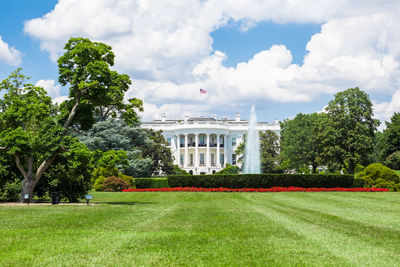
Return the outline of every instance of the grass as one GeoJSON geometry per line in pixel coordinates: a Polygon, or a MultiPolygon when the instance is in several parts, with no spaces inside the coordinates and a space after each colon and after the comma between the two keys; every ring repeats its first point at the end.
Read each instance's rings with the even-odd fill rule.
{"type": "Polygon", "coordinates": [[[352,193],[340,192],[318,193],[193,193],[184,192],[164,193],[94,193],[93,200],[102,204],[87,206],[0,206],[0,266],[91,266],[96,265],[143,266],[194,266],[290,265],[347,266],[361,265],[382,266],[398,266],[400,259],[400,201],[398,193],[352,193]]]}

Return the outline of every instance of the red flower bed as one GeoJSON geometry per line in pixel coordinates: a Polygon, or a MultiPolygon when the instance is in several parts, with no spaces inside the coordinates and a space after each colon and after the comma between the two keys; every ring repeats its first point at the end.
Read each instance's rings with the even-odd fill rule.
{"type": "Polygon", "coordinates": [[[242,188],[238,189],[224,188],[206,188],[184,187],[176,187],[172,188],[158,188],[136,189],[124,189],[123,192],[333,192],[331,191],[340,192],[386,192],[390,190],[383,188],[339,188],[341,187],[333,188],[312,188],[290,187],[283,187],[261,188],[242,188]]]}

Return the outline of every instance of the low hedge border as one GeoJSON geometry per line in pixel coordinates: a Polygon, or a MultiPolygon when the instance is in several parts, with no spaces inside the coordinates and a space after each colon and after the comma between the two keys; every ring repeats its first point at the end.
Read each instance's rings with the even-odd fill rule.
{"type": "Polygon", "coordinates": [[[169,188],[168,179],[166,178],[135,178],[135,185],[137,189],[156,188],[169,188]]]}
{"type": "Polygon", "coordinates": [[[222,187],[235,189],[236,188],[261,188],[284,187],[301,187],[305,188],[318,187],[330,188],[339,187],[344,187],[348,188],[353,186],[354,180],[354,175],[348,175],[312,174],[225,174],[223,175],[194,175],[186,176],[176,175],[168,176],[168,183],[170,187],[190,187],[213,188],[218,188],[222,187]]]}

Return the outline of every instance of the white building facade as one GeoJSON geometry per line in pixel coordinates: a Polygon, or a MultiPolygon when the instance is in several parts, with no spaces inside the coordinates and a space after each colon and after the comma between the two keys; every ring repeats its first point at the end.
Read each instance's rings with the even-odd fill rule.
{"type": "MultiPolygon", "coordinates": [[[[163,114],[162,119],[151,122],[143,122],[141,127],[164,131],[163,135],[167,141],[172,153],[174,157],[174,164],[192,174],[211,174],[219,171],[225,167],[226,163],[233,165],[237,165],[235,150],[243,140],[243,136],[248,130],[249,124],[247,120],[241,120],[238,112],[233,120],[227,118],[217,119],[217,117],[200,117],[190,118],[186,117],[182,120],[166,120],[163,114]]],[[[258,122],[256,128],[261,131],[271,130],[279,134],[280,130],[279,122],[275,121],[274,123],[258,122]]]]}

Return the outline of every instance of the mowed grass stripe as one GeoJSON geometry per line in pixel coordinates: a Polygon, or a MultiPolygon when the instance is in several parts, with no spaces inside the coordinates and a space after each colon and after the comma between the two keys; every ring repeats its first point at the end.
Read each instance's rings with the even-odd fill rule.
{"type": "Polygon", "coordinates": [[[329,214],[329,211],[324,213],[306,208],[300,208],[297,204],[295,207],[281,201],[281,196],[277,196],[278,200],[271,198],[267,203],[263,202],[258,199],[251,198],[248,200],[253,202],[253,209],[267,216],[271,216],[275,222],[285,226],[288,229],[294,232],[299,233],[310,241],[318,246],[323,246],[325,250],[342,258],[350,265],[372,265],[376,264],[389,266],[398,266],[400,260],[399,253],[400,241],[398,231],[382,227],[373,227],[337,216],[329,214]]]}
{"type": "MultiPolygon", "coordinates": [[[[0,265],[10,266],[21,265],[41,266],[45,265],[66,266],[116,265],[151,266],[184,266],[293,265],[333,265],[340,266],[360,264],[365,265],[394,265],[399,262],[398,249],[398,233],[396,229],[392,229],[398,216],[381,225],[362,217],[357,201],[351,200],[346,204],[346,197],[355,193],[343,193],[344,197],[340,199],[340,194],[324,193],[193,193],[187,192],[161,193],[94,193],[94,201],[105,203],[96,206],[0,207],[0,265]],[[349,216],[352,210],[357,215],[354,219],[349,216]],[[347,207],[346,211],[341,211],[339,207],[347,207]]],[[[372,208],[370,213],[388,216],[384,211],[388,209],[390,214],[396,210],[390,208],[389,202],[371,199],[366,201],[372,208]]],[[[369,194],[373,196],[377,193],[368,193],[362,196],[352,195],[356,199],[364,199],[369,194]]],[[[387,199],[396,198],[398,195],[388,195],[387,199]]]]}

